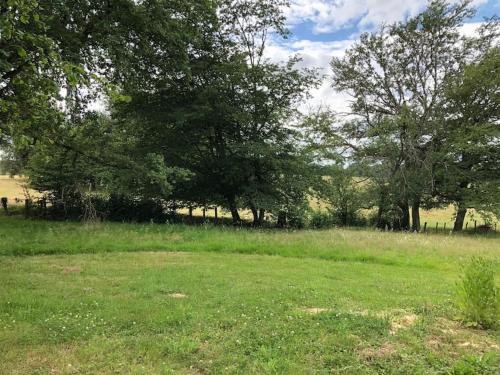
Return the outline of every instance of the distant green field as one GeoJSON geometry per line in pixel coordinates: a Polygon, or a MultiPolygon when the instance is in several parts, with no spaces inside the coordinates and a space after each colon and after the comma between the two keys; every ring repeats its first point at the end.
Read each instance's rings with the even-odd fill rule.
{"type": "Polygon", "coordinates": [[[500,240],[498,236],[384,233],[367,230],[284,231],[235,229],[227,227],[104,223],[89,225],[67,222],[32,221],[0,215],[0,373],[39,374],[53,373],[210,374],[497,374],[500,369],[500,330],[473,330],[456,320],[455,285],[459,278],[461,265],[473,255],[482,255],[500,268],[500,240]]]}

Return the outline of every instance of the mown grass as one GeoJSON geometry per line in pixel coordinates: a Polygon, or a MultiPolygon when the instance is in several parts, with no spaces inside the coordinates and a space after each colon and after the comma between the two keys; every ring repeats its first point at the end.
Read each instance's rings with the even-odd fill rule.
{"type": "Polygon", "coordinates": [[[50,222],[1,217],[0,225],[0,373],[91,373],[182,374],[265,373],[294,374],[312,373],[359,374],[496,374],[500,369],[500,332],[496,330],[481,331],[469,328],[455,320],[455,284],[459,278],[460,264],[474,255],[480,255],[493,263],[497,272],[500,261],[500,240],[495,237],[399,234],[345,229],[318,231],[280,231],[170,225],[102,223],[93,225],[65,222],[50,222]]]}

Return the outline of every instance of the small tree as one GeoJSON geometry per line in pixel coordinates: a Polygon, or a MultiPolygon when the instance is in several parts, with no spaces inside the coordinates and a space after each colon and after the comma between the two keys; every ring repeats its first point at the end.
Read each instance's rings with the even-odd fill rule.
{"type": "Polygon", "coordinates": [[[367,178],[359,176],[353,168],[344,168],[336,166],[331,166],[323,169],[324,176],[322,182],[319,186],[319,197],[326,202],[336,224],[344,226],[359,224],[363,220],[360,214],[360,210],[367,207],[368,203],[366,185],[369,183],[367,178]]]}

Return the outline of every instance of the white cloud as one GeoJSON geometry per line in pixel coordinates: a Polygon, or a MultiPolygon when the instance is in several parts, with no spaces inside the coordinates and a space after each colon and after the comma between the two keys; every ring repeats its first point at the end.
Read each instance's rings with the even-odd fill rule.
{"type": "MultiPolygon", "coordinates": [[[[303,111],[320,106],[328,106],[339,112],[348,112],[349,102],[349,97],[345,94],[339,93],[332,89],[330,64],[332,57],[342,57],[347,49],[355,43],[355,39],[349,39],[337,41],[315,41],[304,39],[287,40],[279,43],[275,40],[271,39],[268,43],[266,51],[266,57],[274,62],[282,62],[294,55],[299,55],[302,59],[298,66],[302,68],[317,68],[325,77],[320,87],[311,91],[312,98],[302,104],[299,108],[303,111]]],[[[480,22],[464,24],[460,29],[461,33],[468,36],[473,36],[481,25],[480,22]]]]}
{"type": "Polygon", "coordinates": [[[299,108],[306,113],[311,108],[316,108],[320,106],[328,106],[340,112],[345,112],[348,108],[347,95],[338,93],[331,87],[331,77],[329,64],[333,56],[342,57],[347,49],[354,43],[354,40],[332,41],[324,42],[307,40],[291,40],[279,44],[272,40],[268,44],[265,56],[274,62],[280,62],[285,61],[290,57],[294,55],[299,55],[302,59],[298,66],[302,68],[314,68],[318,69],[320,74],[326,75],[320,87],[311,91],[311,98],[302,104],[299,108]]]}
{"type": "Polygon", "coordinates": [[[463,36],[471,37],[475,35],[482,24],[482,22],[474,22],[472,23],[467,23],[461,26],[460,29],[461,34],[465,35],[463,36]]]}
{"type": "Polygon", "coordinates": [[[337,31],[344,28],[351,27],[356,27],[363,30],[383,22],[394,22],[402,19],[407,15],[416,15],[425,5],[427,0],[414,0],[406,2],[399,0],[354,0],[293,0],[290,8],[286,12],[289,23],[293,25],[308,21],[314,23],[313,30],[314,33],[327,33],[337,31]]]}
{"type": "MultiPolygon", "coordinates": [[[[369,30],[382,23],[391,23],[402,20],[408,16],[414,16],[424,9],[427,4],[427,0],[412,0],[408,1],[394,0],[291,0],[291,7],[284,11],[291,26],[305,22],[313,22],[313,32],[317,34],[334,32],[345,28],[354,27],[361,31],[365,30],[369,30]]],[[[488,2],[488,0],[474,0],[472,4],[478,6],[488,2]]]]}

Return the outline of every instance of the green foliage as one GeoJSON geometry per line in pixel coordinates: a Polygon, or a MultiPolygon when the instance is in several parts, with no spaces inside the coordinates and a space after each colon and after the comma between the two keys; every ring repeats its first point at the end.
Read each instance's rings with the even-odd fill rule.
{"type": "Polygon", "coordinates": [[[41,8],[37,0],[10,0],[0,5],[0,102],[0,147],[9,145],[23,149],[32,141],[39,127],[45,126],[53,115],[54,109],[52,105],[53,100],[59,96],[57,80],[62,76],[60,57],[56,51],[54,40],[47,35],[47,18],[41,15],[41,8]]]}
{"type": "Polygon", "coordinates": [[[9,173],[9,164],[8,160],[4,160],[0,159],[0,175],[5,175],[9,173]]]}
{"type": "Polygon", "coordinates": [[[478,257],[472,259],[468,265],[464,267],[461,281],[458,287],[459,304],[463,318],[469,325],[487,328],[491,328],[497,326],[500,318],[500,295],[495,284],[495,266],[491,261],[478,257]]]}
{"type": "Polygon", "coordinates": [[[500,163],[500,147],[496,141],[500,135],[500,128],[498,124],[500,117],[500,48],[496,47],[488,50],[479,61],[466,65],[461,73],[450,78],[447,84],[446,93],[449,104],[446,110],[447,120],[443,122],[442,137],[446,137],[447,143],[443,142],[438,154],[440,162],[436,169],[436,190],[443,201],[458,201],[465,207],[471,207],[497,214],[500,213],[499,167],[500,163]]]}
{"type": "Polygon", "coordinates": [[[152,153],[140,154],[136,152],[134,138],[128,135],[122,125],[102,114],[88,113],[85,117],[71,123],[63,121],[54,137],[36,144],[32,149],[25,171],[30,177],[29,183],[32,188],[46,195],[52,204],[49,208],[50,215],[57,218],[74,218],[82,216],[86,204],[94,204],[98,217],[116,220],[134,220],[145,221],[152,219],[159,221],[165,221],[164,203],[171,198],[174,184],[189,178],[189,174],[185,171],[167,166],[162,156],[152,153]]]}
{"type": "Polygon", "coordinates": [[[328,210],[330,211],[335,224],[343,226],[351,226],[363,223],[362,216],[360,212],[361,208],[370,208],[370,201],[367,195],[369,183],[366,178],[359,177],[355,168],[344,168],[336,166],[332,166],[322,169],[323,178],[321,184],[317,184],[318,196],[328,204],[328,210]]]}
{"type": "Polygon", "coordinates": [[[449,375],[493,375],[497,373],[499,362],[498,356],[494,353],[490,353],[483,356],[476,356],[470,355],[466,357],[454,364],[452,369],[446,373],[449,375]]]}
{"type": "Polygon", "coordinates": [[[318,229],[330,228],[334,226],[335,225],[335,221],[333,216],[329,212],[313,211],[309,219],[309,224],[311,228],[318,229]]]}
{"type": "MultiPolygon", "coordinates": [[[[131,97],[130,103],[120,103],[114,107],[116,115],[127,121],[133,121],[138,135],[138,146],[161,156],[175,167],[186,169],[192,173],[189,183],[174,187],[174,199],[193,205],[217,204],[230,210],[236,223],[240,220],[238,209],[247,208],[254,212],[254,224],[261,225],[265,211],[279,217],[284,212],[291,219],[301,217],[310,182],[309,159],[300,148],[300,134],[288,124],[294,119],[296,105],[317,82],[316,72],[297,68],[298,59],[294,58],[287,62],[275,64],[264,58],[265,41],[271,29],[285,36],[282,0],[267,0],[258,2],[222,1],[215,8],[205,4],[191,10],[180,7],[179,11],[189,13],[196,9],[195,18],[206,14],[194,31],[191,25],[181,25],[185,32],[175,46],[166,43],[175,41],[158,34],[165,31],[162,26],[151,31],[155,37],[148,33],[139,36],[158,48],[134,51],[132,60],[149,61],[148,70],[126,68],[119,79],[125,93],[131,97]],[[163,50],[172,48],[186,50],[179,60],[168,65],[163,57],[163,50]],[[195,49],[196,53],[189,53],[188,49],[195,49]]],[[[150,14],[150,4],[144,2],[141,6],[149,28],[157,14],[150,14]]]]}

